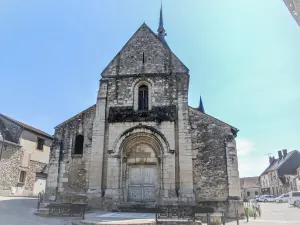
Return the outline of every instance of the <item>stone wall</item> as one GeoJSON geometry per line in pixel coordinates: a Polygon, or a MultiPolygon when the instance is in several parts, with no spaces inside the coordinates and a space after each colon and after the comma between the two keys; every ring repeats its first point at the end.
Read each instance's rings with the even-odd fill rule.
{"type": "Polygon", "coordinates": [[[95,115],[95,106],[93,106],[82,112],[58,126],[55,129],[54,139],[51,147],[50,158],[46,190],[48,198],[53,199],[56,193],[56,188],[58,191],[57,196],[58,200],[69,196],[86,193],[88,186],[88,174],[90,157],[90,153],[92,141],[92,128],[95,115]],[[83,154],[81,155],[74,155],[75,139],[77,134],[84,135],[83,154]]]}
{"type": "Polygon", "coordinates": [[[194,183],[196,202],[207,201],[226,201],[229,195],[228,184],[227,166],[226,157],[225,140],[228,135],[230,135],[230,129],[222,124],[216,121],[207,115],[193,109],[190,109],[190,120],[192,132],[192,148],[194,152],[193,169],[194,167],[194,183]]]}
{"type": "Polygon", "coordinates": [[[154,32],[144,23],[135,33],[121,50],[102,73],[102,77],[124,75],[140,74],[149,73],[166,73],[175,72],[188,73],[188,70],[163,42],[161,42],[154,32]]]}
{"type": "Polygon", "coordinates": [[[151,97],[149,99],[153,106],[163,106],[175,104],[177,103],[177,99],[176,90],[177,92],[176,83],[176,76],[169,74],[143,74],[141,75],[124,76],[112,77],[105,79],[107,84],[107,101],[108,107],[121,106],[127,106],[134,107],[134,101],[138,101],[136,100],[134,94],[134,90],[139,82],[145,82],[149,87],[151,93],[151,97]]]}
{"type": "Polygon", "coordinates": [[[212,206],[218,210],[219,208],[214,207],[215,203],[219,202],[219,204],[229,217],[234,217],[236,208],[238,210],[241,216],[243,216],[243,204],[240,199],[240,185],[238,167],[238,162],[235,143],[235,137],[237,130],[229,125],[206,114],[202,113],[196,109],[190,108],[189,112],[191,128],[192,141],[194,180],[194,188],[196,203],[201,204],[211,202],[212,206]]]}
{"type": "Polygon", "coordinates": [[[35,182],[36,177],[36,173],[40,173],[47,164],[35,161],[30,160],[29,165],[29,167],[27,171],[25,185],[24,189],[25,195],[32,195],[35,182]]]}
{"type": "MultiPolygon", "coordinates": [[[[10,142],[5,142],[2,153],[0,164],[0,195],[10,195],[11,193],[11,188],[17,186],[19,179],[19,169],[21,156],[21,152],[20,150],[21,146],[18,145],[10,142]]],[[[0,150],[2,146],[3,141],[0,141],[0,150]]]]}

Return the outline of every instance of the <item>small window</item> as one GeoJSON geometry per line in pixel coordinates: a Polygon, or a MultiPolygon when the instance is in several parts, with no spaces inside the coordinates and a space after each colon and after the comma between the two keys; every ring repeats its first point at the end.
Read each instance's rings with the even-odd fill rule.
{"type": "Polygon", "coordinates": [[[255,191],[255,195],[258,195],[258,193],[259,192],[255,191]]]}
{"type": "Polygon", "coordinates": [[[21,183],[25,183],[26,176],[26,172],[25,171],[21,171],[20,173],[19,182],[21,183]]]}
{"type": "Polygon", "coordinates": [[[42,151],[43,149],[44,143],[44,139],[40,138],[38,138],[37,143],[37,150],[38,150],[42,151]]]}
{"type": "Polygon", "coordinates": [[[148,110],[148,87],[145,85],[143,85],[139,87],[138,105],[138,109],[141,110],[148,110]]]}
{"type": "Polygon", "coordinates": [[[250,192],[247,192],[247,196],[249,197],[250,196],[250,192]]]}
{"type": "Polygon", "coordinates": [[[82,155],[83,153],[83,147],[84,139],[83,135],[77,135],[75,141],[75,145],[74,154],[77,155],[82,155]]]}

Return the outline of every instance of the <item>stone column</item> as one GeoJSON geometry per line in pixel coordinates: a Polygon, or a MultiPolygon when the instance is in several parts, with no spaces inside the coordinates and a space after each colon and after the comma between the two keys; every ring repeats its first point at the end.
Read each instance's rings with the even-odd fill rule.
{"type": "Polygon", "coordinates": [[[105,192],[105,197],[111,199],[116,200],[114,201],[119,201],[119,182],[120,162],[119,158],[115,157],[114,157],[110,155],[108,158],[108,161],[107,166],[108,164],[107,173],[107,188],[105,192]]]}
{"type": "Polygon", "coordinates": [[[55,138],[52,144],[52,146],[50,152],[49,166],[48,171],[48,175],[46,183],[46,194],[50,201],[51,200],[55,200],[56,198],[56,192],[58,188],[58,179],[59,173],[58,175],[59,162],[60,164],[59,159],[60,149],[59,140],[56,138],[55,138]]]}
{"type": "Polygon", "coordinates": [[[190,131],[191,129],[189,124],[188,103],[188,75],[182,74],[177,77],[177,89],[178,111],[178,127],[177,131],[178,139],[178,145],[179,167],[179,174],[180,180],[179,178],[180,186],[179,194],[180,198],[179,201],[186,202],[194,202],[195,198],[193,192],[193,170],[192,153],[191,136],[190,131]]]}
{"type": "Polygon", "coordinates": [[[97,100],[96,109],[96,113],[93,126],[92,144],[91,153],[89,173],[89,189],[87,193],[92,194],[93,198],[100,197],[102,196],[102,181],[103,159],[104,154],[105,130],[106,111],[107,101],[107,81],[102,79],[101,78],[100,85],[97,100]]]}
{"type": "Polygon", "coordinates": [[[225,144],[226,148],[227,166],[228,181],[229,187],[228,185],[229,190],[228,205],[229,203],[228,210],[228,217],[235,217],[235,212],[237,209],[240,215],[244,215],[244,210],[243,203],[241,199],[241,194],[240,183],[238,167],[238,160],[235,140],[233,136],[230,136],[226,139],[225,144]]]}
{"type": "Polygon", "coordinates": [[[162,164],[162,174],[163,180],[162,189],[163,193],[161,193],[161,196],[163,200],[163,202],[171,202],[169,203],[177,202],[178,199],[176,194],[175,183],[175,154],[168,153],[164,153],[165,155],[161,162],[162,164]]]}
{"type": "Polygon", "coordinates": [[[227,166],[228,179],[229,187],[229,197],[231,197],[240,198],[241,194],[240,183],[239,179],[238,162],[237,152],[236,147],[236,143],[234,138],[230,138],[226,140],[226,146],[227,166]]]}

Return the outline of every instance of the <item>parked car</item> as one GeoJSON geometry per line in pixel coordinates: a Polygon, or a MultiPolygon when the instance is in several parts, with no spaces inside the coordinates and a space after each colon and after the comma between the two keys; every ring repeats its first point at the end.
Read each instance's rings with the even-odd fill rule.
{"type": "Polygon", "coordinates": [[[295,204],[296,207],[300,208],[300,200],[297,200],[295,204]]]}
{"type": "Polygon", "coordinates": [[[300,200],[300,191],[291,191],[293,192],[289,192],[289,196],[288,203],[291,205],[297,206],[296,205],[297,200],[300,200]]]}
{"type": "Polygon", "coordinates": [[[275,196],[271,195],[262,195],[262,197],[261,195],[259,199],[258,197],[258,201],[261,202],[275,202],[275,196]]]}
{"type": "Polygon", "coordinates": [[[282,195],[276,198],[275,197],[275,201],[278,203],[281,203],[286,202],[284,203],[288,202],[289,196],[289,194],[282,194],[282,195]]]}
{"type": "Polygon", "coordinates": [[[261,196],[256,195],[258,196],[253,197],[255,198],[250,199],[250,202],[257,202],[260,197],[261,196]]]}

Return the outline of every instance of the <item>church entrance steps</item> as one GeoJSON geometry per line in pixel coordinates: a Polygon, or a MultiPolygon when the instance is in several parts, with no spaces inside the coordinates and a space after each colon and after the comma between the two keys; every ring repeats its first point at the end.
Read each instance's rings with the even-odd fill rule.
{"type": "Polygon", "coordinates": [[[71,224],[74,225],[202,225],[201,221],[194,221],[196,222],[185,220],[163,220],[156,222],[155,220],[151,219],[152,220],[146,219],[133,219],[133,220],[113,221],[88,221],[75,221],[71,224]]]}
{"type": "Polygon", "coordinates": [[[155,214],[151,213],[145,213],[123,212],[109,212],[107,213],[103,213],[99,215],[98,216],[95,212],[93,215],[86,214],[86,219],[84,220],[74,220],[73,225],[139,225],[137,224],[144,225],[157,225],[155,224],[166,225],[201,225],[201,221],[196,221],[194,222],[190,220],[180,219],[159,219],[157,222],[155,219],[155,214]]]}

